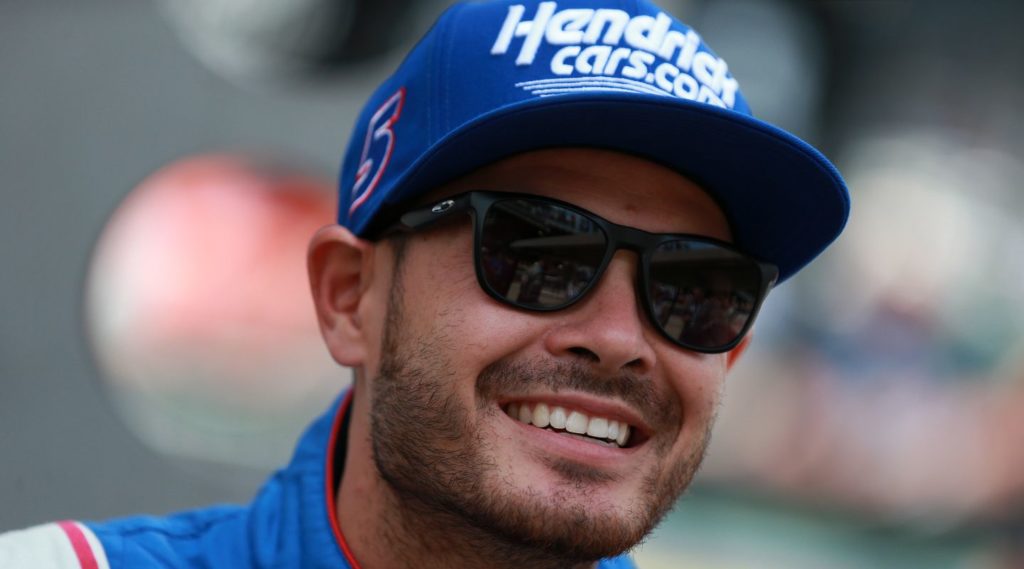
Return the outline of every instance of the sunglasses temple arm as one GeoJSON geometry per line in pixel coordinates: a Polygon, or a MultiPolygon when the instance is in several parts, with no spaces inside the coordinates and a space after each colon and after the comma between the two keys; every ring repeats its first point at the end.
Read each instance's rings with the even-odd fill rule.
{"type": "Polygon", "coordinates": [[[458,214],[464,213],[470,206],[469,196],[464,195],[447,199],[432,205],[410,211],[402,215],[396,225],[396,229],[408,231],[414,231],[422,229],[458,214]]]}
{"type": "Polygon", "coordinates": [[[387,226],[381,231],[373,233],[373,240],[383,239],[398,233],[408,233],[420,230],[450,217],[455,214],[463,212],[469,209],[470,203],[468,196],[463,195],[458,197],[445,200],[436,204],[413,210],[405,213],[395,222],[387,226]]]}

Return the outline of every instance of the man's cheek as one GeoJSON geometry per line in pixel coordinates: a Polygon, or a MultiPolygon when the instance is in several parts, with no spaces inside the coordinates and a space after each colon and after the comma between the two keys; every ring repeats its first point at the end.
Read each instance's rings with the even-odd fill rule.
{"type": "Polygon", "coordinates": [[[539,348],[542,339],[552,324],[553,315],[527,311],[508,306],[488,297],[483,307],[477,314],[477,318],[469,325],[473,330],[473,342],[486,347],[490,346],[489,352],[501,352],[498,357],[504,357],[511,354],[529,350],[532,344],[539,348]]]}
{"type": "Polygon", "coordinates": [[[678,398],[685,412],[689,414],[713,414],[715,408],[722,399],[726,374],[726,358],[724,354],[699,354],[687,352],[680,352],[678,348],[674,348],[658,360],[664,363],[670,387],[678,398]]]}

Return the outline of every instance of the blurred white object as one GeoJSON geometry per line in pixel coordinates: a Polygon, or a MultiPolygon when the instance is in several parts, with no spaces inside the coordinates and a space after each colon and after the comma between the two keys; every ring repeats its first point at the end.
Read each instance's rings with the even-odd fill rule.
{"type": "Polygon", "coordinates": [[[817,136],[818,116],[822,102],[826,65],[827,43],[817,22],[801,3],[778,0],[735,0],[727,2],[705,2],[694,24],[720,51],[720,55],[730,62],[731,70],[741,81],[741,87],[758,117],[812,141],[817,136]]]}

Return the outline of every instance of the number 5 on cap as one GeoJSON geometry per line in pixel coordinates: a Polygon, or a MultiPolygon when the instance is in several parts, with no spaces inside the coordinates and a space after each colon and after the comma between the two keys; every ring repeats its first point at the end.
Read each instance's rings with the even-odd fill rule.
{"type": "Polygon", "coordinates": [[[395,140],[393,126],[400,116],[404,101],[405,91],[404,86],[383,103],[370,119],[360,161],[352,191],[353,200],[349,210],[350,215],[370,197],[380,180],[391,158],[395,140]]]}

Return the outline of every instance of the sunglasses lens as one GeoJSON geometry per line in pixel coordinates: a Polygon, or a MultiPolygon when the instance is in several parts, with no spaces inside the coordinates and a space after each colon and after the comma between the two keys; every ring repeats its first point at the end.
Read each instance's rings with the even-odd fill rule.
{"type": "Polygon", "coordinates": [[[658,246],[650,257],[649,294],[656,323],[668,336],[687,346],[712,351],[722,349],[739,338],[750,321],[761,295],[762,280],[760,270],[756,262],[738,253],[712,243],[679,240],[667,242],[658,246]]]}
{"type": "Polygon", "coordinates": [[[590,284],[605,254],[608,236],[589,217],[575,210],[540,201],[510,199],[499,201],[491,205],[484,216],[480,250],[481,271],[487,284],[497,295],[518,306],[535,309],[551,309],[560,307],[579,297],[590,284]]]}

